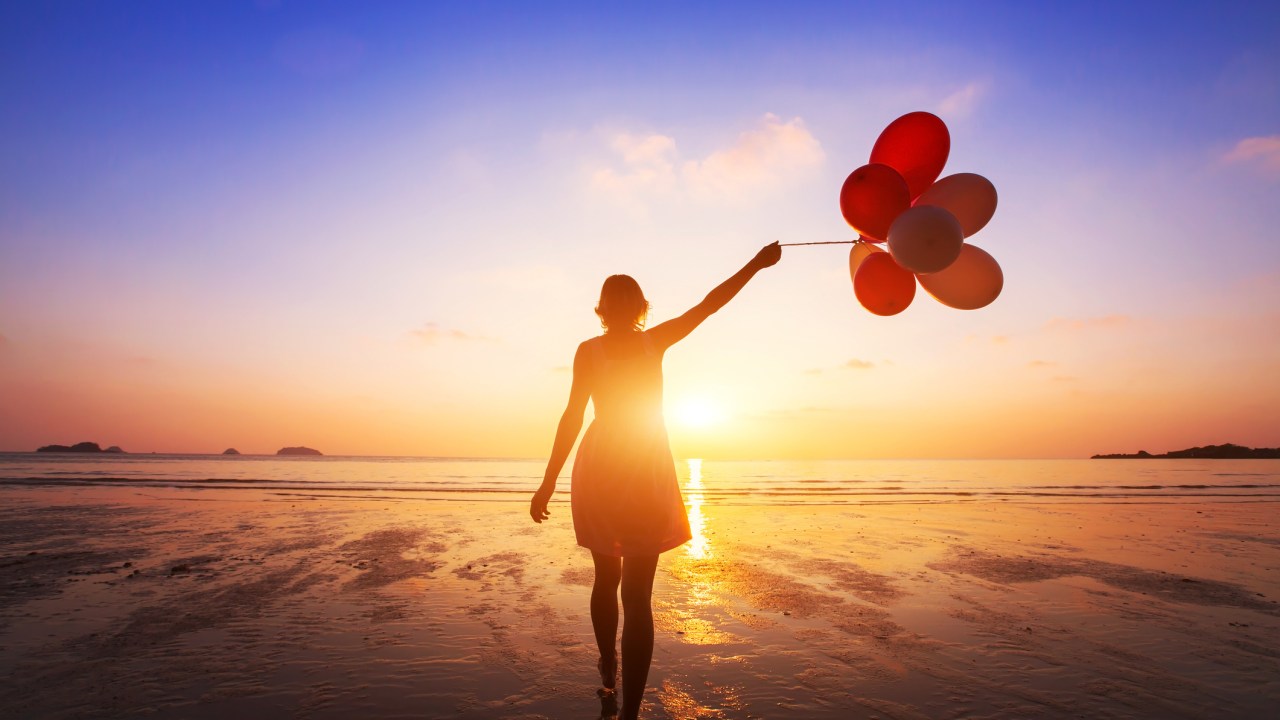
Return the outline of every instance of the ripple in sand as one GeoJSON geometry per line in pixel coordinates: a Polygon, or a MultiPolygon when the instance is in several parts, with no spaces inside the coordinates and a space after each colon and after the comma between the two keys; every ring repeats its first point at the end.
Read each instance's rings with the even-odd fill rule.
{"type": "Polygon", "coordinates": [[[494,580],[501,582],[504,578],[518,583],[522,582],[528,560],[521,552],[503,552],[486,556],[468,562],[463,566],[452,571],[459,579],[482,581],[481,591],[492,589],[494,580]]]}
{"type": "Polygon", "coordinates": [[[594,581],[594,572],[593,568],[578,567],[565,569],[560,576],[560,580],[561,584],[589,587],[593,585],[594,581]]]}
{"type": "Polygon", "coordinates": [[[947,560],[928,565],[933,569],[945,572],[968,574],[991,582],[1004,584],[1034,582],[1070,576],[1083,576],[1131,592],[1152,595],[1168,601],[1208,606],[1220,606],[1244,608],[1280,617],[1280,604],[1258,598],[1255,593],[1235,584],[1150,570],[1098,560],[1049,556],[1005,556],[973,549],[955,549],[947,560]]]}
{"type": "Polygon", "coordinates": [[[428,575],[441,566],[441,562],[423,556],[434,556],[444,551],[446,546],[436,540],[424,544],[419,541],[429,533],[422,528],[392,528],[369,533],[357,540],[350,541],[336,549],[340,559],[362,573],[345,583],[344,588],[350,590],[366,590],[383,587],[409,578],[428,575]]]}

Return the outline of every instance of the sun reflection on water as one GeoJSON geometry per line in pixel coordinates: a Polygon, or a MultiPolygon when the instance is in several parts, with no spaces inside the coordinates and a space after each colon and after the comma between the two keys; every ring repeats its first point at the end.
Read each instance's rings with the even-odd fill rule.
{"type": "Polygon", "coordinates": [[[713,556],[706,534],[706,518],[703,513],[702,508],[704,500],[701,468],[702,464],[702,459],[688,459],[689,480],[686,486],[686,496],[688,507],[688,517],[692,538],[686,546],[687,554],[694,559],[707,559],[713,556]]]}

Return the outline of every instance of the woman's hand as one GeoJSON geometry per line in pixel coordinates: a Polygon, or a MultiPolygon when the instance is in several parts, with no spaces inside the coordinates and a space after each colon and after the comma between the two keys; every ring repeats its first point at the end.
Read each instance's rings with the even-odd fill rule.
{"type": "Polygon", "coordinates": [[[530,504],[530,515],[535,523],[540,523],[549,518],[549,510],[546,508],[554,490],[541,487],[535,493],[530,504]]]}
{"type": "Polygon", "coordinates": [[[781,249],[779,242],[775,241],[761,249],[751,261],[749,265],[757,269],[763,269],[775,265],[781,259],[781,249]]]}

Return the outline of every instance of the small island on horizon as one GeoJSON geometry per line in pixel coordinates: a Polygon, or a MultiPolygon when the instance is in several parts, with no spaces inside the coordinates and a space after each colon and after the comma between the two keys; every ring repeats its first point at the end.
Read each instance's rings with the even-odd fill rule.
{"type": "Polygon", "coordinates": [[[324,454],[319,451],[305,446],[299,446],[297,447],[286,447],[277,451],[276,455],[281,456],[321,456],[324,454]]]}
{"type": "MultiPolygon", "coordinates": [[[[111,446],[104,449],[96,442],[86,441],[70,445],[52,444],[39,447],[35,452],[40,453],[73,453],[96,454],[129,454],[118,446],[111,446]]],[[[321,451],[305,446],[283,447],[274,454],[278,456],[324,456],[321,451]]],[[[243,454],[235,448],[228,448],[220,454],[226,456],[237,456],[243,454]]]]}
{"type": "Polygon", "coordinates": [[[95,442],[91,442],[85,441],[70,446],[54,444],[43,446],[37,449],[36,452],[82,453],[101,453],[126,454],[119,446],[110,446],[104,450],[95,442]]]}
{"type": "Polygon", "coordinates": [[[1253,448],[1228,443],[1221,445],[1209,445],[1168,452],[1161,454],[1152,454],[1144,450],[1134,454],[1095,454],[1090,459],[1280,459],[1280,448],[1253,448]]]}

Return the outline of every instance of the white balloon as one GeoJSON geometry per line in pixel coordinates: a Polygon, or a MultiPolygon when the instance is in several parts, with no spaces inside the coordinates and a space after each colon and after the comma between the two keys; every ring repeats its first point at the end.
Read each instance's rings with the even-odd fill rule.
{"type": "Polygon", "coordinates": [[[960,255],[950,266],[939,272],[917,276],[921,286],[940,303],[956,309],[969,310],[985,307],[998,297],[1003,287],[1003,274],[1001,268],[992,256],[977,246],[966,243],[962,248],[960,255]]]}

